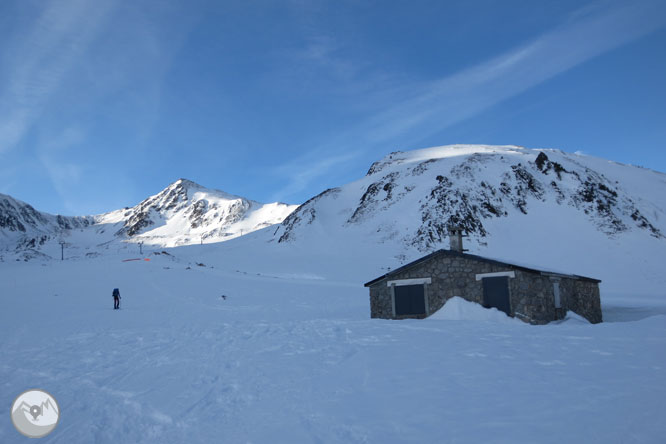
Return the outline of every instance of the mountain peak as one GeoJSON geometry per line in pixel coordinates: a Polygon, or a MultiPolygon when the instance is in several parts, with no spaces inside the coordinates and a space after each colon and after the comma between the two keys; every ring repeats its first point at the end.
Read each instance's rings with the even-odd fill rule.
{"type": "Polygon", "coordinates": [[[510,155],[518,155],[530,152],[538,153],[539,150],[535,150],[513,145],[484,145],[457,144],[453,145],[438,146],[408,151],[397,151],[390,153],[372,164],[367,175],[372,175],[388,168],[398,167],[404,164],[418,163],[448,158],[452,158],[464,156],[489,154],[510,155]]]}
{"type": "Polygon", "coordinates": [[[177,198],[183,201],[187,201],[193,199],[195,193],[204,193],[198,198],[203,198],[207,199],[212,198],[217,198],[229,200],[249,200],[239,196],[220,190],[206,187],[188,179],[184,178],[181,178],[172,183],[159,193],[151,198],[159,198],[165,196],[169,196],[170,200],[177,198]]]}
{"type": "Polygon", "coordinates": [[[180,178],[166,188],[181,187],[186,189],[195,188],[199,189],[206,188],[201,185],[195,182],[185,178],[180,178]]]}
{"type": "MultiPolygon", "coordinates": [[[[343,215],[337,222],[343,226],[369,227],[369,232],[385,233],[386,239],[400,238],[405,246],[413,246],[423,251],[438,249],[446,239],[449,225],[454,224],[461,227],[480,244],[485,243],[502,219],[511,219],[510,225],[515,225],[525,216],[535,220],[543,214],[568,214],[570,218],[578,218],[579,226],[589,227],[609,238],[616,238],[630,232],[639,232],[656,239],[666,239],[666,227],[660,222],[663,199],[651,190],[661,185],[651,175],[628,166],[551,149],[530,149],[518,146],[451,145],[403,152],[396,151],[373,163],[365,178],[353,185],[358,197],[342,207],[341,189],[329,190],[305,203],[282,223],[285,229],[280,235],[279,242],[295,238],[297,234],[308,232],[319,213],[343,215]],[[404,221],[394,215],[386,219],[386,214],[415,215],[404,221]]],[[[326,224],[332,224],[329,215],[326,224]]]]}
{"type": "Polygon", "coordinates": [[[131,237],[139,235],[148,242],[166,245],[173,245],[191,243],[195,240],[199,242],[204,238],[223,239],[233,237],[242,232],[247,233],[266,226],[281,222],[296,206],[281,204],[269,206],[218,190],[207,188],[188,179],[180,178],[155,195],[151,196],[123,214],[124,225],[116,234],[131,237]]]}

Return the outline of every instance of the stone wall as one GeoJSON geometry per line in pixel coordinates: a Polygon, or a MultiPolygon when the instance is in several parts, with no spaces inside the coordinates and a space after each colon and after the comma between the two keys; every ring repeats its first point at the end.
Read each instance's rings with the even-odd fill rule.
{"type": "Polygon", "coordinates": [[[535,324],[543,324],[555,320],[562,319],[567,311],[555,309],[553,282],[549,277],[534,273],[517,270],[515,279],[509,279],[509,284],[511,299],[512,314],[517,317],[527,322],[535,324]]]}
{"type": "Polygon", "coordinates": [[[457,295],[472,302],[483,303],[483,283],[475,278],[476,274],[513,271],[516,278],[508,278],[509,286],[511,315],[534,324],[542,324],[563,318],[568,308],[593,322],[601,322],[598,283],[562,277],[554,279],[548,276],[497,263],[487,262],[463,255],[442,253],[381,280],[370,286],[371,317],[389,319],[393,318],[392,299],[392,290],[387,285],[387,281],[417,278],[431,278],[432,283],[425,286],[428,315],[440,309],[448,299],[457,295]],[[553,280],[560,282],[560,290],[561,308],[555,308],[553,280]]]}
{"type": "Polygon", "coordinates": [[[574,291],[568,302],[568,309],[584,317],[592,323],[598,323],[602,322],[602,314],[600,300],[600,293],[598,284],[593,282],[582,280],[573,281],[574,291]]]}
{"type": "Polygon", "coordinates": [[[443,255],[439,255],[393,275],[386,279],[378,282],[370,287],[371,317],[384,318],[393,318],[391,288],[387,286],[387,280],[394,280],[431,277],[432,283],[426,285],[426,294],[429,311],[428,315],[442,307],[447,300],[454,296],[459,296],[471,301],[482,303],[483,292],[482,281],[475,281],[475,274],[502,271],[507,271],[509,268],[494,266],[493,264],[469,260],[461,256],[451,257],[443,255]]]}

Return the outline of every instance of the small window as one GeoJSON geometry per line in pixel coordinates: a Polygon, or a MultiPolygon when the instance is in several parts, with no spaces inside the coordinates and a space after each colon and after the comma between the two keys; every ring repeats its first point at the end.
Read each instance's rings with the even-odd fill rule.
{"type": "Polygon", "coordinates": [[[559,282],[554,282],[553,285],[554,298],[554,302],[555,308],[561,308],[561,304],[560,289],[559,282]]]}

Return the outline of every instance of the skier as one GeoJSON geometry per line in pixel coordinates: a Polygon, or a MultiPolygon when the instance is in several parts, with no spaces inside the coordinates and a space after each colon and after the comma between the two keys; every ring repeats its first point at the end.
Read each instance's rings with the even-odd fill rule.
{"type": "Polygon", "coordinates": [[[114,288],[114,289],[112,293],[114,300],[114,309],[119,309],[120,301],[120,293],[118,288],[114,288]]]}

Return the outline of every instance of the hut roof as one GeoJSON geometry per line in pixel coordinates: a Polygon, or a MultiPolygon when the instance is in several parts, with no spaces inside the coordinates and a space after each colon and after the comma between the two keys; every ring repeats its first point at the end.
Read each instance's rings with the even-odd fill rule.
{"type": "Polygon", "coordinates": [[[583,276],[533,268],[521,265],[513,264],[494,259],[484,257],[450,250],[441,249],[402,266],[364,284],[366,288],[376,283],[429,260],[435,257],[442,255],[456,257],[462,257],[473,260],[508,267],[517,270],[538,274],[557,277],[563,277],[583,280],[600,283],[601,280],[583,276]]]}

